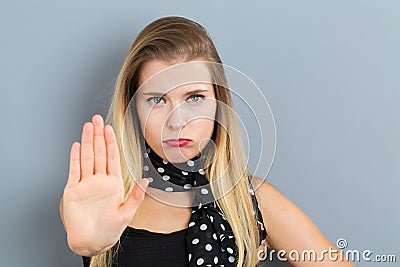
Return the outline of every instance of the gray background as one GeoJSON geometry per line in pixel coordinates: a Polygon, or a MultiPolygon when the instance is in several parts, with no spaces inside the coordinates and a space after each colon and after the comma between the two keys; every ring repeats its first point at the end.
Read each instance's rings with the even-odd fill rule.
{"type": "MultiPolygon", "coordinates": [[[[81,258],[68,249],[64,231],[59,216],[59,200],[67,179],[70,146],[75,141],[80,141],[81,126],[96,113],[105,115],[113,85],[125,55],[134,37],[147,24],[159,17],[169,15],[181,15],[200,22],[210,33],[224,62],[242,71],[254,80],[269,100],[275,119],[277,131],[277,148],[274,162],[267,179],[307,214],[334,244],[338,238],[346,238],[350,249],[369,249],[376,254],[396,254],[399,262],[400,232],[399,198],[400,150],[400,127],[398,115],[400,111],[400,51],[400,3],[396,1],[357,1],[353,0],[321,1],[265,1],[261,3],[234,3],[226,1],[157,1],[149,3],[126,1],[3,1],[0,11],[1,47],[0,73],[1,77],[1,178],[0,266],[81,266],[81,258]]],[[[360,262],[358,266],[396,266],[389,263],[383,264],[360,262]]]]}

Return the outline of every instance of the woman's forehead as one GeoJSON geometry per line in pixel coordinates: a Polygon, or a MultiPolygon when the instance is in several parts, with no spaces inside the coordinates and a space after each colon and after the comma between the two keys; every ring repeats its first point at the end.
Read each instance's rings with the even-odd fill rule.
{"type": "Polygon", "coordinates": [[[164,94],[173,89],[179,89],[185,91],[203,88],[208,90],[212,89],[211,81],[212,81],[209,69],[206,62],[200,61],[193,61],[175,64],[168,64],[161,61],[152,60],[150,61],[146,61],[141,68],[139,74],[139,89],[141,93],[150,92],[156,92],[164,94]]]}
{"type": "Polygon", "coordinates": [[[140,68],[139,75],[139,86],[145,81],[157,73],[162,71],[167,68],[171,66],[162,61],[156,60],[148,60],[144,62],[143,62],[140,68]]]}

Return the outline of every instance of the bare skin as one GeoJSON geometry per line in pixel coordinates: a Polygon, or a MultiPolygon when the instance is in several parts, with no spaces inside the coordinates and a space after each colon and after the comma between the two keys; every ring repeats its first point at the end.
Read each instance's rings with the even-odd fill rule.
{"type": "MultiPolygon", "coordinates": [[[[163,197],[157,197],[157,192],[148,192],[151,191],[160,191],[159,189],[147,188],[148,193],[139,207],[134,217],[129,226],[138,229],[144,229],[152,232],[165,233],[172,233],[187,228],[192,212],[191,207],[184,207],[171,205],[169,202],[165,203],[159,200],[163,197]]],[[[186,204],[191,204],[193,200],[193,195],[185,192],[176,192],[174,193],[161,191],[161,193],[169,194],[169,197],[177,199],[181,199],[183,204],[183,199],[187,199],[186,204]]]]}

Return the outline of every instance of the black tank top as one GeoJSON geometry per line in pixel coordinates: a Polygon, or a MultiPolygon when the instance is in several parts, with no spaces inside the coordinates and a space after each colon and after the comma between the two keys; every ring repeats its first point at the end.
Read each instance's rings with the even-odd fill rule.
{"type": "MultiPolygon", "coordinates": [[[[128,226],[122,234],[120,239],[121,245],[120,245],[112,266],[119,267],[139,266],[143,267],[158,266],[188,267],[189,265],[186,247],[186,241],[187,228],[170,233],[161,233],[153,232],[143,229],[136,229],[128,226]]],[[[83,267],[89,267],[91,258],[83,256],[83,267]]]]}

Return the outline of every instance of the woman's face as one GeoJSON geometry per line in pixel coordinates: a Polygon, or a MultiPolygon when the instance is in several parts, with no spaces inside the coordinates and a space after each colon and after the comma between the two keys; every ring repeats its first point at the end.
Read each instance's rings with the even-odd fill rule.
{"type": "MultiPolygon", "coordinates": [[[[199,82],[195,83],[187,83],[169,88],[168,82],[163,82],[163,78],[157,79],[158,75],[151,78],[150,86],[144,86],[137,91],[135,100],[142,131],[149,146],[161,157],[171,162],[184,162],[198,155],[211,138],[213,132],[216,107],[216,100],[213,85],[210,83],[199,82]]],[[[142,64],[139,75],[139,87],[152,76],[174,65],[162,61],[154,60],[149,60],[142,64]]],[[[173,77],[167,76],[168,81],[179,77],[173,77]]],[[[204,71],[208,72],[204,67],[204,71]]]]}

